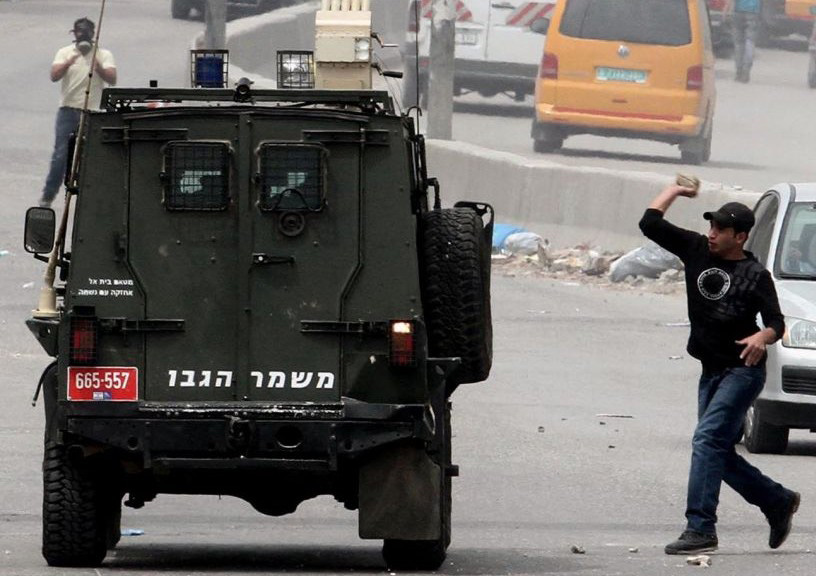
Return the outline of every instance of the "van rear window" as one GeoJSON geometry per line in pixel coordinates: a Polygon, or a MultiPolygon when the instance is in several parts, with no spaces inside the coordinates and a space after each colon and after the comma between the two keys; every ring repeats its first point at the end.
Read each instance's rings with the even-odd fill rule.
{"type": "Polygon", "coordinates": [[[687,0],[569,0],[560,26],[560,32],[567,36],[578,38],[617,41],[657,45],[678,46],[689,44],[691,40],[691,33],[687,0]]]}
{"type": "Polygon", "coordinates": [[[264,211],[316,211],[322,208],[324,197],[325,179],[324,175],[325,163],[325,148],[315,145],[287,144],[266,144],[261,145],[259,153],[259,169],[258,180],[260,187],[260,195],[259,208],[264,211]]]}
{"type": "Polygon", "coordinates": [[[229,149],[227,144],[214,142],[170,142],[165,149],[165,169],[163,174],[164,188],[164,205],[167,210],[190,211],[213,211],[226,209],[229,202],[229,149]]]}

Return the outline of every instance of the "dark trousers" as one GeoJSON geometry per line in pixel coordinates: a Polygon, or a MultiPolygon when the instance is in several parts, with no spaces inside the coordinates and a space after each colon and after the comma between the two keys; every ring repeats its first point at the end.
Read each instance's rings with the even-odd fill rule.
{"type": "Polygon", "coordinates": [[[748,502],[759,507],[765,514],[783,505],[791,493],[783,486],[767,477],[736,453],[735,447],[741,432],[745,414],[764,386],[765,376],[765,367],[736,367],[714,372],[704,372],[700,379],[698,397],[698,423],[694,434],[686,513],[687,529],[706,534],[716,534],[717,509],[721,484],[724,481],[748,502]]]}
{"type": "Polygon", "coordinates": [[[49,170],[43,190],[41,199],[50,203],[56,196],[64,180],[68,158],[69,139],[71,134],[77,131],[81,115],[81,110],[67,107],[60,107],[57,113],[55,125],[55,141],[49,170]]]}

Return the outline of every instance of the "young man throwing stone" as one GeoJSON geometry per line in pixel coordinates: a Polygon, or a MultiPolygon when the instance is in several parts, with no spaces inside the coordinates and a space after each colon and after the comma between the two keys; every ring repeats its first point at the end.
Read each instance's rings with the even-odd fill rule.
{"type": "Polygon", "coordinates": [[[770,525],[769,547],[778,549],[791,531],[792,518],[800,503],[800,496],[764,475],[736,452],[735,446],[739,439],[746,412],[764,386],[766,347],[782,337],[784,321],[770,274],[758,260],[743,248],[755,220],[752,211],[742,203],[729,202],[716,211],[703,213],[711,229],[704,235],[677,227],[664,219],[664,214],[679,196],[694,198],[697,194],[697,188],[672,185],[663,190],[652,202],[640,221],[640,228],[646,236],[681,259],[684,263],[689,318],[691,327],[687,351],[703,364],[698,393],[698,423],[693,437],[686,512],[687,526],[679,538],[665,547],[666,554],[694,554],[716,550],[718,546],[716,526],[720,487],[723,481],[764,513],[770,525]],[[759,313],[765,328],[760,329],[756,320],[759,313]]]}

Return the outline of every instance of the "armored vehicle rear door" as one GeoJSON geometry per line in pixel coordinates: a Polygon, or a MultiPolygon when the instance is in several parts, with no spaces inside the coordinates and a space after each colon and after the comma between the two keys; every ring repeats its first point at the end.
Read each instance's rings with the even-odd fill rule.
{"type": "Polygon", "coordinates": [[[359,253],[361,208],[359,142],[361,131],[358,122],[309,118],[288,118],[284,120],[266,117],[252,122],[254,202],[249,211],[253,262],[248,278],[249,329],[247,333],[250,374],[249,399],[337,402],[341,395],[342,362],[341,358],[343,307],[361,264],[359,253]],[[322,332],[310,332],[304,322],[321,324],[329,330],[322,332]]]}
{"type": "Polygon", "coordinates": [[[244,313],[240,296],[239,225],[240,199],[238,193],[234,140],[236,132],[235,118],[210,116],[201,124],[182,116],[174,129],[167,120],[155,124],[150,120],[133,120],[130,132],[142,135],[130,141],[130,183],[128,252],[130,264],[144,290],[147,318],[180,319],[184,321],[184,331],[147,333],[145,337],[145,367],[143,399],[147,401],[225,401],[240,398],[238,366],[239,320],[244,313]]]}

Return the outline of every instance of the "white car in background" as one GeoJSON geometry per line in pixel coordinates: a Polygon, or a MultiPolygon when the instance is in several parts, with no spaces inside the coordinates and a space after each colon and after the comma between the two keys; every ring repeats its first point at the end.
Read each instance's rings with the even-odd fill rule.
{"type": "MultiPolygon", "coordinates": [[[[554,6],[554,2],[532,2],[521,0],[456,0],[454,95],[475,92],[487,97],[506,92],[518,102],[534,92],[545,37],[530,30],[533,23],[549,16],[554,6]]],[[[417,92],[423,108],[427,94],[431,29],[432,0],[412,0],[409,4],[407,36],[403,51],[404,78],[403,83],[403,103],[406,107],[416,104],[417,92]]]]}
{"type": "MultiPolygon", "coordinates": [[[[285,6],[293,2],[290,0],[226,0],[227,9],[230,16],[234,16],[240,14],[249,14],[265,12],[285,6]]],[[[175,19],[187,19],[194,15],[203,20],[207,0],[171,0],[171,16],[175,19]]]]}
{"type": "Polygon", "coordinates": [[[783,339],[768,348],[767,377],[765,387],[748,412],[744,428],[744,444],[751,453],[782,453],[787,449],[789,429],[805,429],[816,432],[816,183],[803,184],[780,184],[763,194],[755,206],[756,223],[745,246],[769,269],[773,276],[782,312],[785,316],[786,330],[783,339]]]}

